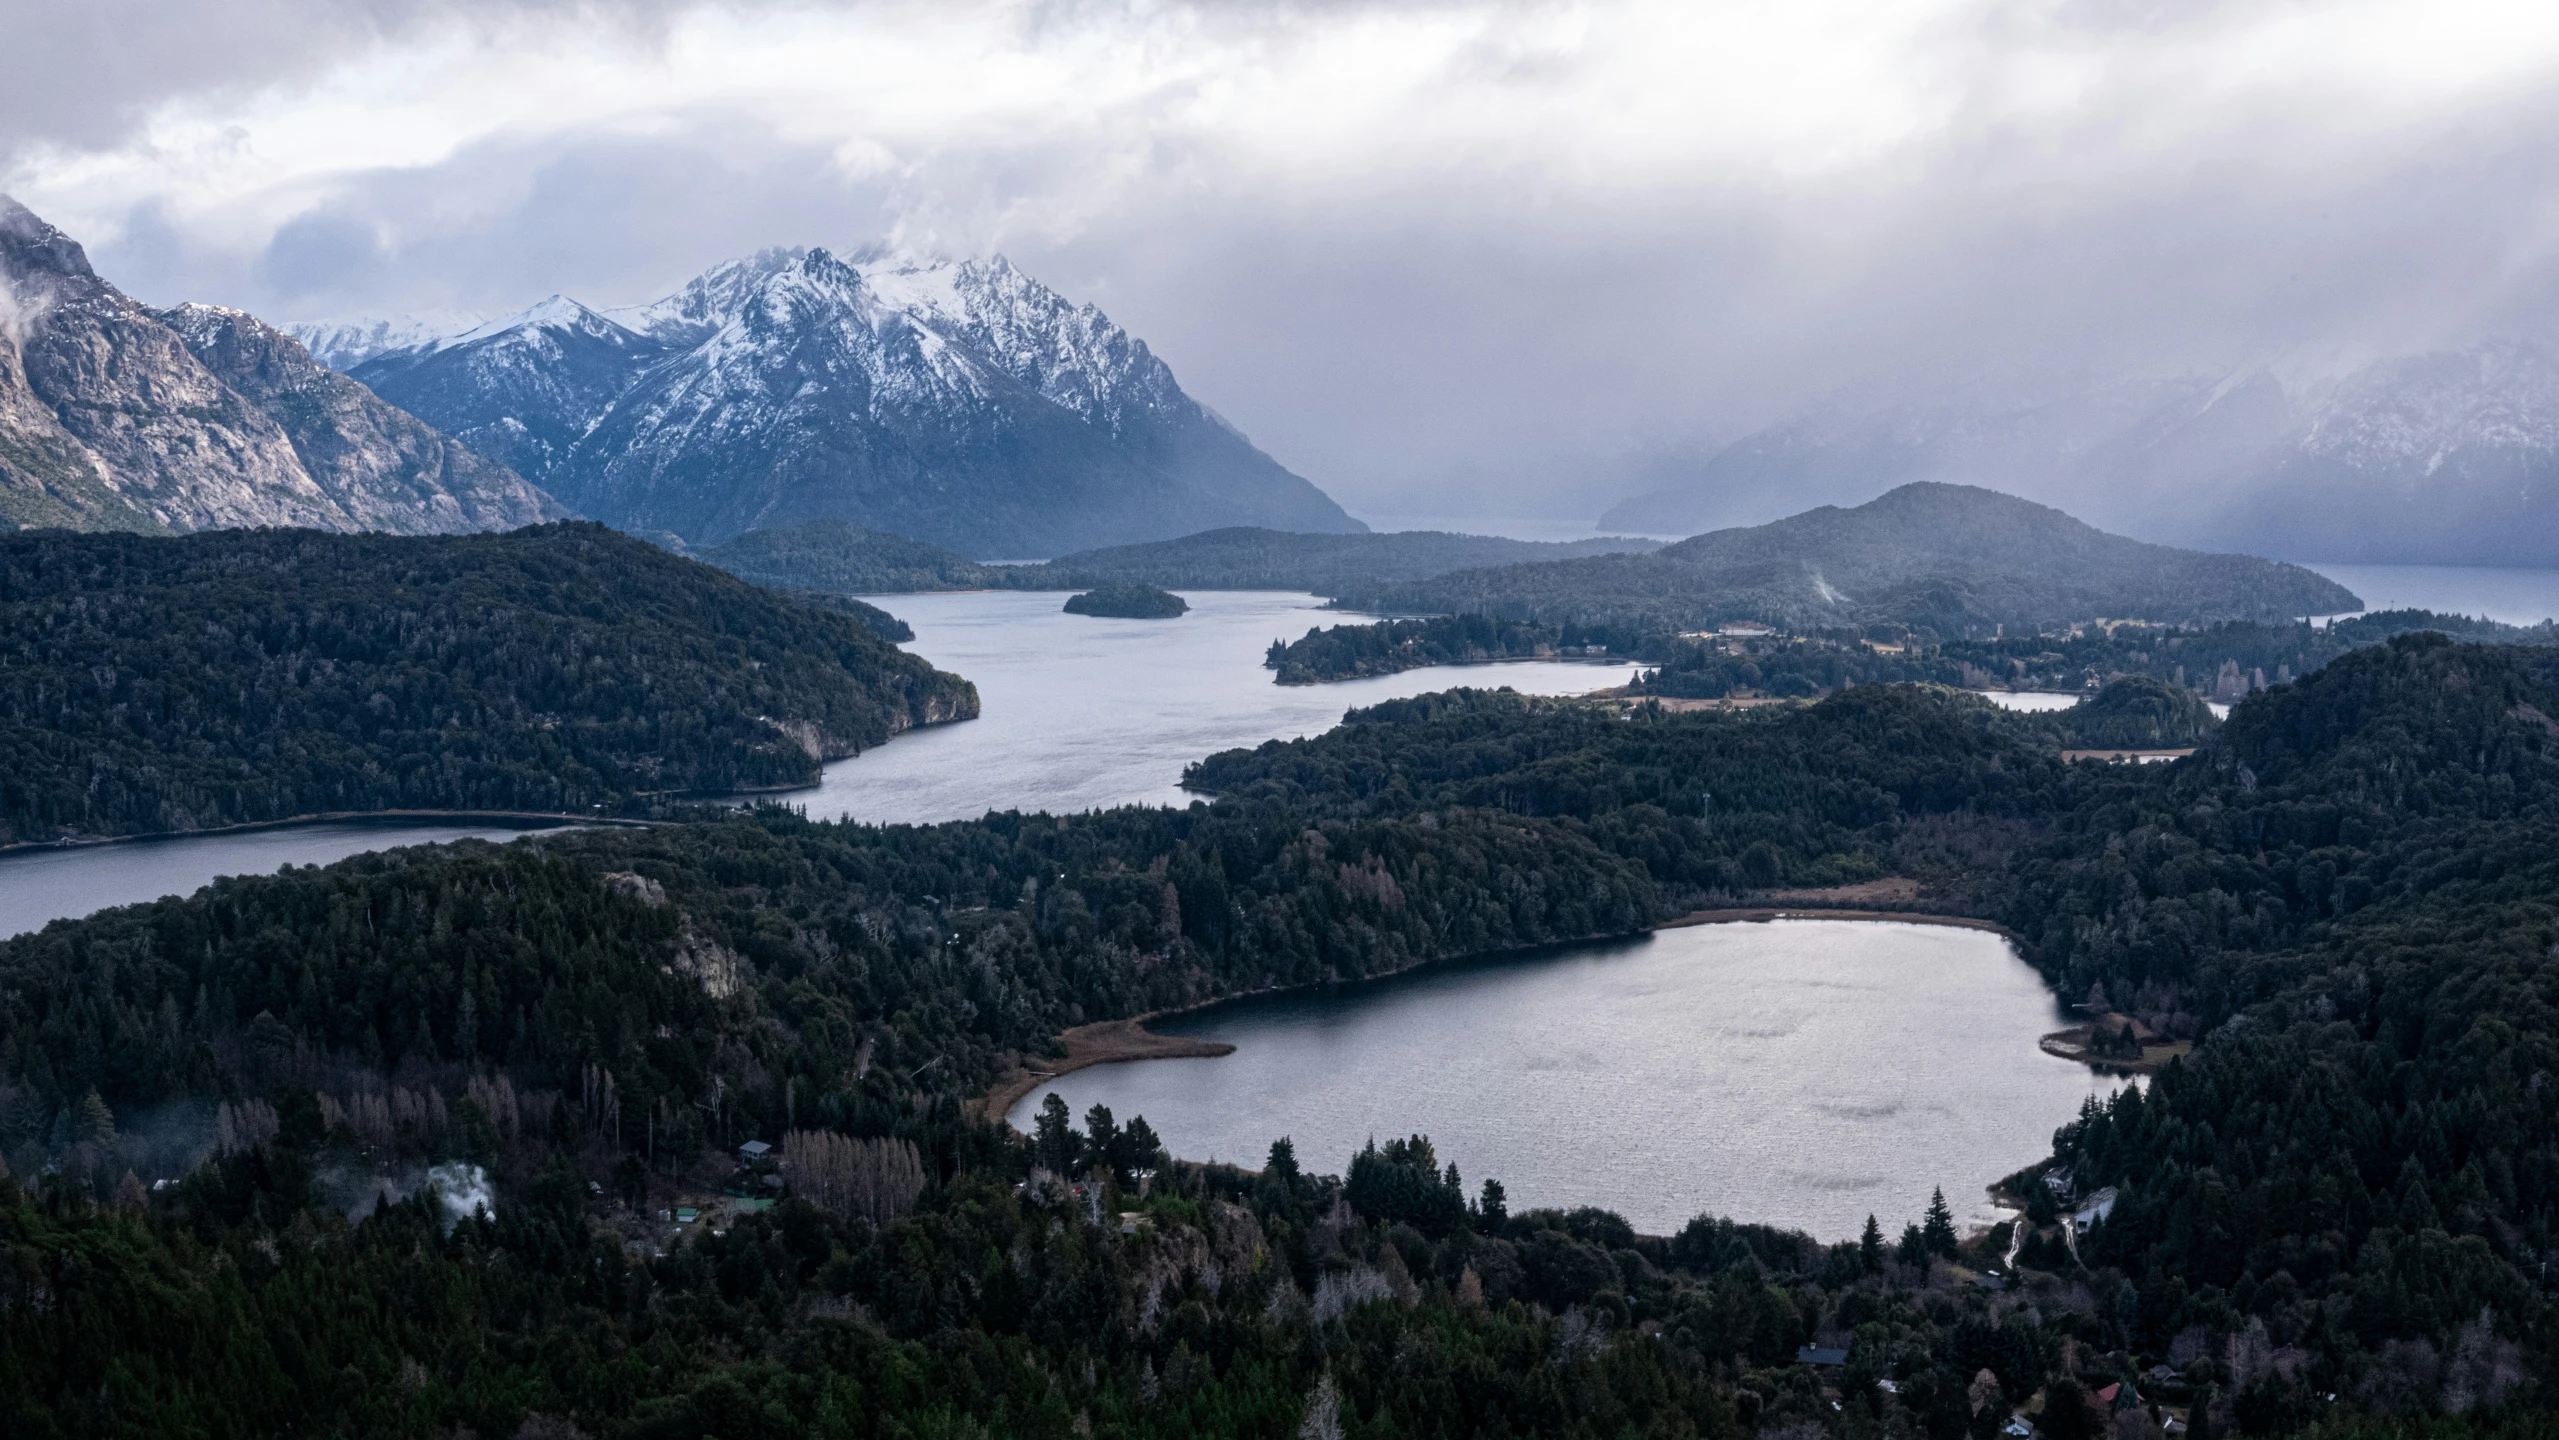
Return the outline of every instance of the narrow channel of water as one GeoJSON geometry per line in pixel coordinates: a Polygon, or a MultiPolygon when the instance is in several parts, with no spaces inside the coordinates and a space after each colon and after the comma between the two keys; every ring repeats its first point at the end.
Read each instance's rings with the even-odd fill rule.
{"type": "Polygon", "coordinates": [[[0,854],[0,938],[40,929],[53,920],[81,916],[114,906],[189,894],[223,875],[269,875],[285,865],[323,865],[369,851],[471,838],[508,839],[539,832],[507,825],[386,823],[350,821],[206,835],[135,840],[113,844],[32,849],[0,854]]]}
{"type": "Polygon", "coordinates": [[[1366,1139],[1422,1130],[1474,1188],[1488,1175],[1504,1182],[1512,1207],[1596,1205],[1618,1211],[1644,1232],[1668,1234],[1702,1212],[1804,1228],[1827,1240],[1853,1238],[1870,1212],[1896,1235],[1941,1185],[1960,1220],[1994,1222],[1983,1188],[2049,1153],[2051,1136],[2087,1099],[2121,1083],[2040,1051],[2037,1038],[2067,1023],[2050,992],[2001,936],[1977,930],[1886,922],[1783,921],[1700,926],[1507,961],[1437,967],[1368,985],[1256,998],[1165,1021],[1155,1029],[1234,1043],[1232,1056],[1103,1065],[1065,1075],[1027,1096],[1010,1114],[1025,1129],[1052,1090],[1080,1117],[1097,1101],[1123,1120],[1142,1113],[1177,1156],[1260,1165],[1273,1138],[1287,1134],[1308,1169],[1339,1174],[1366,1139]]]}

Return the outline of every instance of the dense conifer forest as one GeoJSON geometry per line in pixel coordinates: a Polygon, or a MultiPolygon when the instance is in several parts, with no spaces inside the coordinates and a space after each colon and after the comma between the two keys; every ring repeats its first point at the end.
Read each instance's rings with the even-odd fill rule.
{"type": "Polygon", "coordinates": [[[1721,633],[1675,633],[1634,620],[1550,625],[1467,614],[1315,627],[1297,641],[1274,641],[1264,660],[1279,684],[1319,683],[1436,665],[1599,656],[1636,660],[1648,668],[1629,685],[1629,694],[1688,699],[1740,697],[1812,698],[1853,685],[1902,682],[2035,691],[2083,691],[2121,675],[2145,675],[2225,702],[2315,669],[2342,654],[2402,634],[2424,630],[2487,643],[2559,646],[2559,623],[2522,627],[2413,609],[2370,613],[2327,625],[2230,622],[2195,628],[2128,623],[2084,624],[2041,632],[1961,640],[1898,622],[1782,633],[1755,626],[1721,633]]]}
{"type": "Polygon", "coordinates": [[[292,531],[218,531],[172,539],[46,532],[0,537],[0,843],[185,830],[327,812],[416,809],[628,812],[683,794],[813,784],[822,760],[878,745],[909,726],[975,714],[974,687],[892,647],[874,630],[902,626],[875,609],[785,598],[593,525],[563,523],[496,535],[413,538],[292,531]]]}
{"type": "MultiPolygon", "coordinates": [[[[390,852],[59,924],[0,946],[0,1420],[15,1434],[280,1432],[449,1435],[1992,1435],[2020,1409],[2049,1437],[2152,1435],[2164,1415],[2206,1434],[2543,1434],[2558,1349],[2546,1259],[2559,1227],[2559,707],[2546,652],[2414,634],[2361,648],[2243,701],[2191,759],[2162,767],[2065,761],[2057,723],[1930,687],[1863,684],[1811,705],[1704,714],[1460,691],[1368,708],[1323,736],[1204,758],[1193,807],[875,829],[766,811],[715,822],[390,852]],[[2002,1183],[2027,1202],[2022,1227],[1962,1238],[1942,1205],[1822,1241],[1715,1215],[1649,1238],[1605,1211],[1542,1212],[1401,1135],[1346,1156],[1298,1155],[1279,1135],[1259,1172],[1176,1161],[1136,1116],[1050,1114],[1025,1138],[978,1116],[973,1100],[1077,1025],[1269,986],[1378,974],[1439,958],[1635,930],[1686,910],[1889,874],[1924,881],[1921,903],[1999,921],[2062,992],[2194,1053],[2060,1127],[2051,1153],[2002,1183]],[[657,1217],[693,1203],[726,1207],[690,1226],[657,1217]]],[[[2139,685],[2114,711],[2174,723],[2139,685]]]]}

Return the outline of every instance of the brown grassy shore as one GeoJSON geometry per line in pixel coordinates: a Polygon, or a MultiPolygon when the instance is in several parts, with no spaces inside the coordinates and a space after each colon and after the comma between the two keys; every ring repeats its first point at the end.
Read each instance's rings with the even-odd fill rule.
{"type": "Polygon", "coordinates": [[[1234,1045],[1186,1037],[1158,1035],[1145,1029],[1146,1023],[1167,1011],[1131,1018],[1071,1027],[1060,1034],[1067,1053],[1062,1060],[1041,1060],[1043,1068],[1017,1067],[976,1102],[980,1119],[1000,1123],[1013,1105],[1048,1080],[1092,1065],[1161,1058],[1210,1058],[1234,1053],[1234,1045]]]}

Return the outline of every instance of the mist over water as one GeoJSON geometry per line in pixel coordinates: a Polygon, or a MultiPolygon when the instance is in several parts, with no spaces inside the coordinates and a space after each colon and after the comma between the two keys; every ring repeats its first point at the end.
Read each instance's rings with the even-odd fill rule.
{"type": "Polygon", "coordinates": [[[1098,1101],[1122,1123],[1142,1113],[1176,1156],[1260,1166],[1273,1139],[1287,1134],[1308,1170],[1340,1174],[1365,1140],[1424,1131],[1474,1192],[1487,1176],[1503,1181],[1512,1209],[1594,1205],[1618,1211],[1644,1233],[1669,1234],[1701,1212],[1806,1229],[1825,1240],[1853,1239],[1869,1212],[1896,1234],[1941,1185],[1960,1220],[1993,1221],[1983,1187],[2049,1153],[2052,1131],[2119,1083],[2040,1051],[2037,1038],[2068,1023],[2038,975],[1997,935],[1969,929],[1875,922],[1785,921],[1692,927],[1512,960],[1435,967],[1382,982],[1241,1001],[1150,1027],[1235,1044],[1232,1056],[1112,1064],[1069,1073],[1025,1097],[1009,1117],[1025,1128],[1053,1090],[1080,1119],[1098,1101]]]}

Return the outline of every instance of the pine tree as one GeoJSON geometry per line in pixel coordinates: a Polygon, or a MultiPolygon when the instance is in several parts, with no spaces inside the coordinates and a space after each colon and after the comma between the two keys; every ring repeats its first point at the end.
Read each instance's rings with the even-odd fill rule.
{"type": "Polygon", "coordinates": [[[1497,1179],[1487,1178],[1483,1184],[1477,1208],[1477,1224],[1486,1233],[1498,1233],[1507,1223],[1506,1191],[1497,1179]]]}
{"type": "Polygon", "coordinates": [[[1035,1124],[1034,1148],[1043,1166],[1061,1177],[1073,1175],[1080,1141],[1072,1127],[1071,1113],[1062,1097],[1053,1091],[1045,1099],[1035,1124]]]}
{"type": "Polygon", "coordinates": [[[1293,1185],[1299,1177],[1300,1169],[1294,1154],[1293,1139],[1284,1136],[1272,1142],[1264,1170],[1264,1176],[1293,1185]]]}
{"type": "Polygon", "coordinates": [[[1938,1256],[1951,1257],[1956,1253],[1958,1241],[1950,1210],[1943,1195],[1941,1186],[1933,1191],[1931,1200],[1925,1214],[1922,1228],[1924,1243],[1929,1252],[1938,1256]]]}
{"type": "Polygon", "coordinates": [[[1905,1264],[1917,1267],[1925,1266],[1928,1259],[1928,1247],[1918,1223],[1907,1223],[1896,1248],[1896,1258],[1905,1264]]]}
{"type": "Polygon", "coordinates": [[[1085,1121],[1084,1163],[1117,1171],[1125,1149],[1112,1112],[1104,1105],[1096,1103],[1088,1111],[1085,1121]]]}
{"type": "Polygon", "coordinates": [[[1871,1213],[1866,1219],[1859,1243],[1861,1262],[1866,1273],[1870,1275],[1881,1273],[1885,1257],[1884,1240],[1876,1217],[1871,1213]]]}

